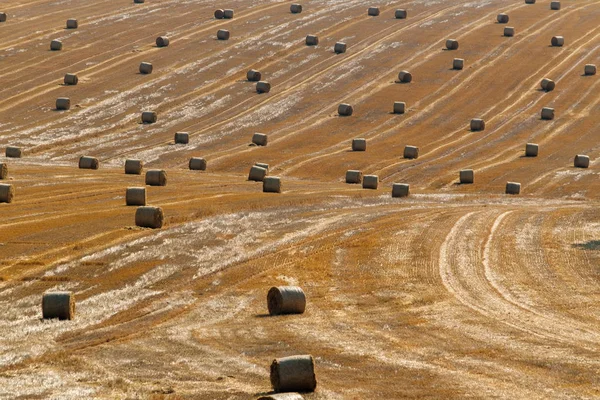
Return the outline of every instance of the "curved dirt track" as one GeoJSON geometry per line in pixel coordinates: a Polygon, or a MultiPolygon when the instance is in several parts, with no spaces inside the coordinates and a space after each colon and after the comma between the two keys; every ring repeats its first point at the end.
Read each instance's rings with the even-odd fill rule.
{"type": "Polygon", "coordinates": [[[0,208],[0,398],[209,399],[253,399],[270,391],[269,368],[272,358],[309,353],[316,358],[317,391],[303,395],[308,399],[442,398],[573,399],[600,398],[600,274],[599,154],[600,75],[583,76],[584,64],[600,64],[600,2],[593,0],[561,0],[561,11],[550,11],[550,1],[496,0],[306,1],[301,14],[291,14],[289,1],[241,1],[217,4],[200,0],[98,0],[7,0],[1,5],[9,20],[0,24],[0,162],[7,163],[15,201],[0,208]],[[141,158],[146,167],[167,170],[168,186],[146,187],[149,203],[163,208],[167,221],[161,230],[135,227],[135,207],[125,207],[125,188],[144,185],[144,176],[123,174],[126,158],[141,158]],[[306,313],[269,318],[265,299],[270,286],[300,285],[308,296],[306,313]],[[47,290],[72,290],[78,301],[73,321],[41,320],[41,296],[47,290]],[[247,181],[248,170],[256,161],[270,164],[269,174],[282,177],[283,194],[262,193],[262,183],[247,181]],[[379,190],[343,183],[348,169],[379,175],[379,190]],[[270,94],[257,94],[245,71],[257,68],[272,85],[270,94]],[[76,163],[82,154],[99,158],[99,170],[79,170],[76,163]],[[391,186],[395,182],[410,183],[410,197],[391,198],[391,186]],[[466,167],[475,170],[475,184],[458,184],[458,172],[466,167]],[[189,171],[189,157],[206,157],[207,171],[189,171]],[[236,10],[232,20],[212,18],[215,6],[236,10]],[[269,134],[268,147],[249,146],[254,132],[269,134]],[[20,146],[25,154],[19,159],[2,157],[6,146],[20,146]],[[350,152],[352,138],[367,138],[367,152],[350,152]],[[576,153],[590,156],[590,169],[573,168],[576,153]],[[468,130],[471,118],[485,118],[486,128],[481,133],[468,130]],[[507,181],[522,183],[518,197],[503,194],[507,181]],[[155,124],[139,124],[142,110],[159,113],[155,124]],[[354,106],[352,117],[337,116],[337,106],[344,101],[354,106]],[[70,97],[71,110],[54,111],[56,97],[70,97]],[[543,93],[538,85],[545,76],[556,81],[556,90],[543,93]],[[190,132],[189,145],[173,144],[174,132],[190,132]],[[539,143],[539,157],[524,157],[527,142],[539,143]],[[403,159],[405,145],[419,146],[418,159],[403,159]],[[138,65],[146,60],[155,66],[152,75],[138,74],[138,65]],[[78,73],[79,85],[63,86],[64,73],[78,73]],[[157,35],[168,35],[172,43],[164,49],[153,45],[157,35]],[[542,106],[556,109],[555,120],[540,120],[542,106]],[[400,70],[412,71],[411,84],[395,82],[400,70]],[[406,101],[406,114],[391,114],[394,101],[406,101]],[[337,41],[347,42],[348,52],[336,55],[332,48],[337,41]],[[216,41],[217,29],[230,29],[230,41],[216,41]],[[463,71],[451,70],[453,57],[466,59],[463,71]],[[305,46],[306,34],[318,34],[319,46],[305,46]],[[459,50],[443,50],[448,38],[459,40],[459,50]],[[62,39],[63,51],[50,52],[50,40],[62,39]],[[79,29],[65,30],[66,18],[78,18],[79,29]],[[565,36],[564,47],[550,47],[554,35],[565,36]],[[394,19],[397,8],[407,8],[408,19],[394,19]],[[516,27],[514,38],[501,35],[506,25],[516,27]],[[511,17],[507,25],[495,22],[502,11],[511,17]],[[367,7],[377,5],[382,14],[368,17],[367,7]]]}

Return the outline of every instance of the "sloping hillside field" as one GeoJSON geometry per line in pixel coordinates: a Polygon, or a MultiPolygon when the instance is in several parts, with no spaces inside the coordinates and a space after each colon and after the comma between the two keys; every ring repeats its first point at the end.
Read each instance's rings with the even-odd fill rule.
{"type": "MultiPolygon", "coordinates": [[[[312,355],[317,388],[291,387],[306,399],[392,399],[413,398],[588,399],[600,397],[600,126],[600,33],[599,0],[532,1],[516,0],[303,0],[295,13],[290,1],[120,0],[6,0],[0,4],[0,94],[0,174],[0,246],[0,398],[39,399],[257,399],[273,392],[269,370],[274,359],[297,355],[312,355]],[[272,287],[299,286],[305,293],[305,313],[270,315],[266,295],[272,287]],[[126,189],[145,187],[147,210],[126,204],[126,189]],[[125,174],[126,159],[142,161],[141,174],[125,174]],[[152,169],[166,171],[166,186],[146,185],[146,179],[165,179],[152,169]],[[366,151],[353,151],[353,139],[366,139],[366,151]],[[250,69],[259,70],[261,83],[247,79],[250,69]],[[188,143],[174,143],[175,133],[187,133],[188,143]],[[248,180],[254,163],[269,164],[254,170],[258,180],[248,180]],[[234,10],[223,18],[215,18],[215,9],[234,10]],[[140,73],[140,63],[151,63],[152,73],[140,73]],[[230,32],[227,41],[216,38],[219,29],[230,32]],[[307,44],[307,35],[317,36],[318,44],[307,44]],[[76,310],[69,315],[69,292],[76,310]]],[[[281,379],[301,380],[304,369],[281,369],[281,379]]]]}

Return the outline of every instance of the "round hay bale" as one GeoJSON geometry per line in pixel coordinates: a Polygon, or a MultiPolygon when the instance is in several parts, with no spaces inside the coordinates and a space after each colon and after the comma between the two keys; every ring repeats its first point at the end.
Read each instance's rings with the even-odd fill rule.
{"type": "Polygon", "coordinates": [[[144,0],[134,0],[134,3],[137,4],[142,4],[146,1],[144,0]]]}
{"type": "Polygon", "coordinates": [[[504,13],[501,13],[497,15],[497,22],[500,23],[508,23],[509,21],[509,17],[508,15],[504,13]]]}
{"type": "Polygon", "coordinates": [[[8,175],[8,165],[5,163],[0,163],[0,180],[4,180],[7,179],[8,175]]]}
{"type": "Polygon", "coordinates": [[[139,72],[142,74],[151,74],[153,70],[153,66],[151,63],[147,62],[141,62],[139,68],[139,72]]]}
{"type": "Polygon", "coordinates": [[[22,156],[22,152],[21,148],[13,146],[8,146],[5,151],[5,156],[9,158],[21,158],[22,156]]]}
{"type": "Polygon", "coordinates": [[[77,85],[78,81],[78,78],[76,74],[67,73],[64,77],[64,84],[67,85],[77,85]]]}
{"type": "Polygon", "coordinates": [[[75,297],[73,293],[68,291],[57,291],[55,292],[47,292],[43,294],[42,301],[42,311],[43,319],[48,319],[71,320],[75,317],[75,297]]]}
{"type": "Polygon", "coordinates": [[[346,43],[342,42],[336,42],[334,46],[334,52],[338,54],[345,53],[347,48],[347,47],[346,43]]]}
{"type": "Polygon", "coordinates": [[[295,4],[291,4],[290,8],[290,12],[294,14],[301,13],[302,11],[302,5],[294,3],[295,4]]]}
{"type": "Polygon", "coordinates": [[[70,108],[70,99],[65,97],[58,97],[56,101],[56,110],[69,110],[70,108]]]}
{"type": "Polygon", "coordinates": [[[257,82],[261,80],[262,75],[259,71],[254,69],[250,69],[247,73],[247,79],[248,81],[257,82]]]}
{"type": "Polygon", "coordinates": [[[379,7],[369,7],[368,10],[368,15],[371,16],[379,16],[380,12],[379,7]]]}
{"type": "Polygon", "coordinates": [[[282,185],[281,180],[279,177],[270,177],[268,176],[263,179],[263,192],[280,193],[281,193],[282,189],[282,185]]]}
{"type": "Polygon", "coordinates": [[[248,180],[253,181],[258,181],[262,182],[267,175],[268,171],[265,168],[255,165],[253,166],[252,166],[249,172],[248,180]]]}
{"type": "Polygon", "coordinates": [[[515,28],[513,27],[505,27],[504,29],[504,33],[503,33],[505,37],[513,37],[515,34],[515,28]]]}
{"type": "Polygon", "coordinates": [[[407,145],[404,149],[404,158],[409,159],[417,159],[419,154],[419,150],[418,147],[414,146],[407,145]]]}
{"type": "Polygon", "coordinates": [[[531,143],[527,143],[526,145],[525,154],[526,157],[537,157],[538,155],[538,151],[539,147],[538,144],[531,143]]]}
{"type": "Polygon", "coordinates": [[[304,400],[304,398],[300,395],[301,394],[288,392],[289,393],[284,393],[272,394],[264,396],[262,396],[257,400],[304,400]]]}
{"type": "Polygon", "coordinates": [[[53,39],[55,40],[52,40],[50,46],[50,50],[54,51],[58,51],[62,50],[62,41],[57,39],[53,39]]]}
{"type": "Polygon", "coordinates": [[[456,50],[459,48],[459,44],[457,40],[453,39],[449,39],[447,40],[446,41],[446,48],[449,50],[456,50]]]}
{"type": "Polygon", "coordinates": [[[338,114],[341,116],[351,116],[353,113],[353,107],[349,104],[345,103],[341,103],[338,107],[338,114]]]}
{"type": "Polygon", "coordinates": [[[590,163],[589,156],[585,155],[576,155],[574,159],[574,167],[581,168],[588,168],[590,163]]]}
{"type": "Polygon", "coordinates": [[[412,80],[412,75],[410,72],[406,71],[402,70],[404,71],[400,71],[398,75],[398,81],[402,83],[410,83],[412,80]]]}
{"type": "Polygon", "coordinates": [[[7,14],[3,12],[0,12],[0,22],[6,22],[7,18],[7,14]]]}
{"type": "Polygon", "coordinates": [[[66,28],[69,29],[77,29],[78,27],[78,23],[77,19],[69,18],[71,19],[67,19],[66,24],[66,28]]]}
{"type": "Polygon", "coordinates": [[[357,138],[352,140],[352,151],[366,151],[367,142],[365,138],[357,138]]]}
{"type": "Polygon", "coordinates": [[[189,169],[192,170],[202,170],[202,171],[206,170],[207,166],[207,162],[204,158],[196,157],[192,157],[189,161],[189,169]]]}
{"type": "Polygon", "coordinates": [[[459,172],[459,180],[461,184],[470,184],[474,183],[474,171],[471,169],[464,169],[459,172]]]}
{"type": "Polygon", "coordinates": [[[143,113],[142,111],[141,117],[142,123],[147,124],[155,123],[157,120],[157,113],[153,111],[144,111],[143,113]]]}
{"type": "Polygon", "coordinates": [[[126,206],[146,206],[146,187],[130,187],[126,189],[126,206]]]}
{"type": "Polygon", "coordinates": [[[15,190],[13,185],[11,184],[0,184],[0,203],[11,203],[14,197],[15,190]]]}
{"type": "Polygon", "coordinates": [[[170,42],[168,37],[166,36],[160,36],[156,38],[156,47],[160,47],[159,48],[170,46],[169,45],[170,42]]]}
{"type": "Polygon", "coordinates": [[[453,61],[453,69],[456,70],[462,70],[464,67],[464,59],[458,58],[454,58],[453,61]]]}
{"type": "Polygon", "coordinates": [[[553,120],[554,118],[554,108],[547,107],[543,107],[541,113],[541,119],[544,120],[553,120]]]}
{"type": "Polygon", "coordinates": [[[268,311],[270,315],[295,314],[301,314],[305,312],[306,302],[305,294],[301,288],[296,286],[282,286],[280,287],[273,287],[268,291],[267,298],[268,311]]]}
{"type": "Polygon", "coordinates": [[[145,179],[145,184],[151,186],[166,186],[167,182],[167,175],[166,171],[162,170],[153,169],[146,172],[145,179]]]}
{"type": "Polygon", "coordinates": [[[362,182],[362,185],[363,189],[377,189],[379,180],[377,175],[364,175],[362,182]]]}
{"type": "Polygon", "coordinates": [[[234,15],[234,10],[230,9],[227,9],[223,10],[223,18],[226,19],[232,19],[234,15]]]}
{"type": "Polygon", "coordinates": [[[188,144],[189,142],[189,133],[187,132],[176,132],[174,136],[174,140],[175,144],[188,144]]]}
{"type": "Polygon", "coordinates": [[[270,369],[270,377],[271,383],[275,392],[313,392],[317,385],[314,369],[314,358],[310,355],[297,355],[293,356],[280,358],[273,360],[270,369]]]}
{"type": "Polygon", "coordinates": [[[266,134],[260,133],[254,133],[252,139],[252,143],[253,143],[259,146],[266,146],[268,141],[268,137],[266,134]]]}
{"type": "Polygon", "coordinates": [[[136,226],[141,227],[156,229],[162,228],[164,221],[164,216],[162,208],[158,207],[148,206],[141,206],[137,208],[135,215],[135,222],[136,226]]]}
{"type": "Polygon", "coordinates": [[[393,183],[392,188],[392,197],[394,198],[407,197],[409,194],[409,184],[397,183],[393,183]]]}
{"type": "Polygon", "coordinates": [[[256,85],[256,92],[260,94],[261,93],[269,93],[271,89],[271,85],[269,82],[265,81],[258,81],[256,85]]]}
{"type": "Polygon", "coordinates": [[[351,184],[358,184],[362,183],[362,172],[358,170],[349,170],[346,172],[345,179],[346,183],[351,184]]]}
{"type": "Polygon", "coordinates": [[[470,125],[470,130],[473,131],[483,131],[485,128],[485,123],[483,119],[477,118],[475,118],[471,120],[470,125]]]}
{"type": "Polygon", "coordinates": [[[507,182],[505,192],[507,194],[517,195],[520,194],[521,184],[516,182],[507,182]]]}
{"type": "Polygon", "coordinates": [[[257,162],[253,165],[266,169],[268,172],[269,168],[269,164],[257,162]]]}
{"type": "Polygon", "coordinates": [[[318,45],[319,41],[318,36],[314,35],[307,35],[306,38],[306,45],[310,46],[314,46],[318,45]]]}
{"type": "Polygon", "coordinates": [[[126,159],[125,164],[125,174],[130,174],[139,175],[142,173],[143,167],[143,161],[142,161],[138,159],[126,159]]]}
{"type": "Polygon", "coordinates": [[[553,80],[546,78],[544,78],[541,82],[541,88],[544,90],[548,92],[554,90],[555,86],[555,82],[553,80]]]}
{"type": "Polygon", "coordinates": [[[99,162],[97,158],[89,156],[81,156],[78,163],[78,167],[81,169],[90,169],[97,170],[99,167],[99,162]]]}
{"type": "Polygon", "coordinates": [[[554,47],[562,47],[564,44],[564,37],[562,36],[553,36],[551,40],[551,45],[554,47]]]}
{"type": "Polygon", "coordinates": [[[525,4],[535,4],[536,0],[525,0],[525,4]]]}
{"type": "Polygon", "coordinates": [[[406,105],[405,102],[394,102],[393,109],[393,113],[396,114],[404,114],[406,109],[406,105]]]}
{"type": "Polygon", "coordinates": [[[397,9],[395,12],[395,18],[398,19],[406,19],[407,17],[407,10],[403,9],[397,9]]]}
{"type": "Polygon", "coordinates": [[[218,9],[214,11],[214,15],[215,19],[223,19],[224,17],[224,10],[220,9],[218,9]]]}
{"type": "Polygon", "coordinates": [[[593,75],[595,75],[597,70],[595,65],[593,64],[586,64],[584,70],[584,74],[588,76],[593,75]]]}
{"type": "Polygon", "coordinates": [[[217,33],[217,39],[220,40],[228,40],[230,37],[230,32],[227,30],[223,29],[219,29],[217,33]]]}
{"type": "Polygon", "coordinates": [[[561,6],[561,5],[560,1],[552,1],[550,5],[550,9],[553,10],[560,10],[561,6]]]}

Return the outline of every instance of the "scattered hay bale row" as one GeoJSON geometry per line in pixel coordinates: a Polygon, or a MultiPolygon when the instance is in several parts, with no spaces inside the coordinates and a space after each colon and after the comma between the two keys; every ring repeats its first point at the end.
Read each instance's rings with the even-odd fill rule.
{"type": "Polygon", "coordinates": [[[395,198],[407,197],[409,194],[409,190],[410,188],[409,184],[399,183],[393,183],[392,188],[392,197],[395,198]]]}
{"type": "Polygon", "coordinates": [[[270,369],[270,377],[271,383],[275,392],[288,392],[292,391],[303,392],[313,392],[317,385],[314,369],[314,360],[312,356],[308,355],[296,355],[275,359],[272,363],[270,369]]]}
{"type": "Polygon", "coordinates": [[[130,187],[126,189],[126,206],[146,206],[146,187],[130,187]]]}
{"type": "Polygon", "coordinates": [[[279,287],[273,287],[268,291],[267,298],[267,302],[268,310],[270,315],[295,314],[300,314],[304,313],[306,305],[306,299],[304,291],[300,287],[294,286],[281,286],[279,287]]]}
{"type": "Polygon", "coordinates": [[[129,174],[140,175],[143,169],[143,163],[141,160],[137,159],[127,159],[125,162],[125,174],[129,174]]]}
{"type": "Polygon", "coordinates": [[[8,165],[5,163],[0,163],[0,180],[4,180],[8,178],[8,165]]]}
{"type": "Polygon", "coordinates": [[[5,151],[5,156],[9,158],[21,158],[22,156],[22,152],[21,148],[13,146],[8,146],[5,151]]]}
{"type": "Polygon", "coordinates": [[[254,69],[250,69],[247,73],[247,80],[249,81],[253,81],[257,82],[261,80],[262,75],[259,71],[254,69]]]}
{"type": "Polygon", "coordinates": [[[269,82],[265,81],[258,81],[256,85],[256,92],[260,94],[263,93],[269,93],[271,89],[271,85],[269,82]]]}
{"type": "Polygon", "coordinates": [[[362,185],[363,189],[377,189],[378,187],[379,179],[377,175],[365,175],[362,181],[362,185]]]}
{"type": "Polygon", "coordinates": [[[43,294],[42,301],[42,311],[43,319],[48,319],[71,320],[75,317],[75,298],[73,293],[68,291],[56,291],[54,292],[47,292],[43,294]]]}
{"type": "Polygon", "coordinates": [[[541,88],[546,91],[548,92],[554,90],[555,86],[555,82],[552,80],[548,78],[544,78],[541,82],[541,88]]]}
{"type": "Polygon", "coordinates": [[[358,170],[349,170],[346,172],[345,179],[346,183],[351,184],[358,184],[362,183],[362,172],[358,170]]]}
{"type": "Polygon", "coordinates": [[[334,46],[334,52],[338,54],[341,54],[346,52],[347,47],[346,43],[342,42],[336,42],[334,46]]]}
{"type": "Polygon", "coordinates": [[[459,48],[459,44],[457,40],[453,39],[449,39],[447,40],[446,41],[446,48],[449,50],[456,50],[459,48]]]}
{"type": "Polygon", "coordinates": [[[140,74],[151,74],[153,70],[153,66],[152,63],[146,62],[141,62],[139,68],[139,69],[140,74]]]}
{"type": "Polygon", "coordinates": [[[280,178],[278,177],[277,177],[268,176],[263,179],[263,192],[268,193],[266,192],[275,193],[281,193],[282,189],[282,183],[280,178]]]}
{"type": "Polygon", "coordinates": [[[260,133],[254,133],[252,139],[252,143],[256,144],[258,146],[266,146],[268,142],[268,137],[266,134],[260,133]]]}
{"type": "Polygon", "coordinates": [[[319,41],[318,36],[314,35],[307,35],[306,38],[306,45],[310,46],[314,46],[318,45],[319,41]]]}
{"type": "Polygon", "coordinates": [[[15,192],[14,186],[11,184],[0,184],[0,203],[11,203],[13,200],[15,192]]]}
{"type": "Polygon", "coordinates": [[[454,58],[453,61],[453,69],[456,70],[462,70],[464,67],[464,59],[458,58],[454,58]]]}
{"type": "Polygon", "coordinates": [[[394,102],[393,109],[393,113],[396,114],[404,114],[406,109],[406,103],[404,102],[394,102]]]}
{"type": "Polygon", "coordinates": [[[174,136],[174,143],[177,144],[188,144],[189,142],[189,133],[187,132],[176,132],[174,136]]]}
{"type": "Polygon", "coordinates": [[[81,169],[88,169],[97,170],[99,167],[99,161],[97,158],[89,156],[82,156],[79,158],[78,167],[81,169]]]}
{"type": "Polygon", "coordinates": [[[352,151],[366,151],[366,149],[367,143],[365,138],[357,138],[352,140],[352,151]]]}
{"type": "Polygon", "coordinates": [[[588,168],[590,163],[589,156],[585,155],[579,155],[579,154],[575,156],[574,161],[574,167],[579,168],[588,168]]]}
{"type": "Polygon", "coordinates": [[[471,169],[464,169],[459,172],[459,180],[461,184],[473,184],[474,182],[474,171],[471,169]]]}
{"type": "Polygon", "coordinates": [[[338,105],[338,114],[341,116],[351,116],[353,113],[353,108],[350,104],[344,103],[342,103],[338,105]]]}
{"type": "Polygon", "coordinates": [[[203,171],[206,170],[207,166],[207,162],[204,158],[198,157],[193,157],[191,158],[190,158],[188,166],[190,170],[199,170],[203,171]]]}
{"type": "Polygon", "coordinates": [[[155,229],[158,229],[162,227],[164,222],[164,214],[162,208],[158,207],[148,206],[142,206],[137,208],[135,216],[135,222],[136,226],[155,229]]]}
{"type": "Polygon", "coordinates": [[[166,186],[167,182],[167,173],[163,170],[153,169],[147,171],[145,177],[145,184],[151,186],[166,186]]]}

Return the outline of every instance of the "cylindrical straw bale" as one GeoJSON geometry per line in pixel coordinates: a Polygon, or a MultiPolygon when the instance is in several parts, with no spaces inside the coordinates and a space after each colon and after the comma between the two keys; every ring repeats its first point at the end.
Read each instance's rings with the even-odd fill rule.
{"type": "Polygon", "coordinates": [[[266,134],[260,133],[254,133],[252,139],[252,143],[253,143],[259,146],[266,146],[268,142],[268,137],[266,134]]]}
{"type": "Polygon", "coordinates": [[[81,169],[90,169],[97,170],[99,167],[99,162],[97,158],[88,156],[81,156],[78,163],[78,167],[81,169]]]}
{"type": "Polygon", "coordinates": [[[78,27],[78,23],[77,19],[69,18],[71,19],[67,19],[66,24],[66,28],[69,29],[77,29],[78,27]]]}
{"type": "Polygon", "coordinates": [[[141,62],[139,68],[139,72],[142,74],[151,74],[153,70],[153,66],[151,63],[147,62],[141,62]]]}
{"type": "Polygon", "coordinates": [[[560,1],[552,1],[550,6],[551,10],[560,10],[561,6],[561,5],[560,1]]]}
{"type": "Polygon", "coordinates": [[[224,17],[224,10],[220,9],[218,9],[214,11],[214,15],[215,19],[223,19],[224,17]]]}
{"type": "Polygon", "coordinates": [[[513,27],[505,27],[504,30],[504,36],[507,37],[513,37],[515,34],[515,28],[513,27]]]}
{"type": "Polygon", "coordinates": [[[223,18],[228,19],[232,19],[234,15],[234,10],[230,9],[227,9],[223,10],[223,18]]]}
{"type": "Polygon", "coordinates": [[[69,110],[70,108],[70,99],[65,97],[58,97],[56,101],[56,109],[59,110],[69,110]]]}
{"type": "Polygon", "coordinates": [[[453,61],[453,69],[456,70],[462,70],[464,67],[464,59],[458,58],[454,58],[453,61]]]}
{"type": "Polygon", "coordinates": [[[12,146],[8,146],[5,151],[5,156],[11,158],[21,158],[22,156],[22,152],[21,148],[12,146]]]}
{"type": "Polygon", "coordinates": [[[135,215],[135,222],[136,226],[149,228],[156,229],[161,228],[164,222],[164,216],[162,208],[158,207],[148,206],[142,206],[137,208],[135,215]]]}
{"type": "Polygon", "coordinates": [[[168,37],[166,36],[160,36],[156,38],[156,46],[159,47],[168,47],[170,42],[168,37]]]}
{"type": "Polygon", "coordinates": [[[258,398],[258,400],[304,400],[304,398],[299,393],[295,393],[289,392],[287,393],[283,393],[271,394],[258,398]]]}
{"type": "Polygon", "coordinates": [[[560,47],[564,45],[564,37],[562,36],[553,36],[551,40],[551,45],[555,47],[560,47]]]}
{"type": "Polygon", "coordinates": [[[130,187],[126,189],[126,206],[146,206],[146,187],[130,187]]]}
{"type": "Polygon", "coordinates": [[[317,385],[314,369],[314,358],[310,355],[297,355],[293,356],[280,358],[273,360],[270,369],[270,379],[275,392],[313,392],[317,385]]]}
{"type": "Polygon", "coordinates": [[[175,144],[188,144],[189,142],[189,133],[187,132],[176,132],[174,136],[174,140],[175,144]]]}
{"type": "Polygon", "coordinates": [[[306,45],[313,46],[314,46],[318,45],[319,41],[318,36],[314,35],[307,35],[306,38],[306,45]]]}
{"type": "Polygon", "coordinates": [[[258,162],[257,162],[253,165],[266,169],[268,172],[269,168],[269,164],[258,162]]]}
{"type": "Polygon", "coordinates": [[[162,170],[153,169],[146,172],[145,179],[145,184],[152,186],[166,186],[167,182],[167,176],[166,171],[162,170]]]}
{"type": "Polygon", "coordinates": [[[544,90],[549,92],[550,91],[554,90],[555,86],[555,82],[553,80],[546,78],[544,78],[541,82],[541,88],[544,90]]]}
{"type": "Polygon", "coordinates": [[[546,120],[553,120],[554,118],[554,108],[547,107],[543,107],[541,113],[541,119],[546,120]]]}
{"type": "Polygon", "coordinates": [[[512,194],[516,195],[520,194],[521,184],[516,182],[507,182],[505,192],[507,194],[512,194]]]}
{"type": "Polygon", "coordinates": [[[291,4],[290,8],[290,12],[295,14],[297,13],[301,13],[302,11],[302,6],[303,5],[294,3],[295,4],[291,4]]]}
{"type": "Polygon", "coordinates": [[[447,40],[446,41],[446,48],[449,50],[456,50],[459,48],[459,44],[457,40],[453,39],[449,39],[447,40]]]}
{"type": "Polygon", "coordinates": [[[247,80],[249,81],[253,81],[257,82],[261,80],[262,74],[258,70],[252,69],[247,72],[247,80]]]}
{"type": "Polygon", "coordinates": [[[508,23],[509,21],[509,17],[508,15],[504,13],[501,13],[497,15],[497,19],[498,23],[508,23]]]}
{"type": "Polygon", "coordinates": [[[293,314],[301,314],[305,312],[306,302],[305,294],[301,288],[296,286],[281,286],[279,287],[273,287],[268,291],[267,298],[267,302],[269,313],[270,315],[293,314]]]}
{"type": "Polygon", "coordinates": [[[539,148],[538,144],[531,143],[527,143],[526,145],[525,154],[526,157],[537,157],[539,148]]]}
{"type": "Polygon", "coordinates": [[[60,51],[62,48],[62,41],[57,39],[55,39],[51,41],[50,49],[53,51],[60,51]]]}
{"type": "Polygon", "coordinates": [[[230,37],[230,33],[229,31],[224,29],[221,29],[217,31],[217,39],[220,40],[228,40],[230,37]]]}
{"type": "Polygon", "coordinates": [[[406,71],[400,71],[398,75],[398,81],[404,83],[410,83],[412,80],[412,75],[410,72],[406,71]]]}
{"type": "Polygon", "coordinates": [[[281,193],[282,189],[282,185],[281,180],[279,177],[270,177],[268,176],[263,179],[263,192],[281,193]]]}
{"type": "Polygon", "coordinates": [[[67,73],[64,77],[64,84],[67,85],[77,85],[78,81],[78,78],[76,74],[67,73]]]}
{"type": "Polygon", "coordinates": [[[471,120],[470,125],[470,130],[473,131],[483,131],[485,128],[485,123],[483,119],[477,118],[475,118],[471,120]]]}
{"type": "Polygon", "coordinates": [[[535,4],[536,2],[536,0],[525,0],[525,3],[528,4],[535,4]]]}
{"type": "Polygon", "coordinates": [[[347,48],[347,47],[346,43],[342,42],[336,42],[334,46],[334,52],[338,54],[345,53],[347,48]]]}
{"type": "Polygon", "coordinates": [[[206,170],[207,166],[207,162],[204,158],[196,157],[192,157],[189,161],[189,169],[192,170],[202,170],[202,171],[206,170]]]}
{"type": "Polygon", "coordinates": [[[585,155],[576,155],[574,159],[574,167],[581,168],[588,168],[590,163],[589,156],[585,155]]]}
{"type": "Polygon", "coordinates": [[[153,123],[155,123],[157,120],[157,113],[153,111],[143,111],[141,117],[142,123],[148,124],[153,123]]]}
{"type": "Polygon", "coordinates": [[[6,22],[7,18],[7,14],[3,12],[0,12],[0,22],[6,22]]]}
{"type": "Polygon", "coordinates": [[[0,180],[2,180],[7,179],[8,175],[8,167],[6,163],[0,163],[0,180]]]}
{"type": "Polygon", "coordinates": [[[125,164],[125,174],[129,174],[140,175],[143,169],[143,161],[138,159],[126,159],[125,164]]]}
{"type": "Polygon", "coordinates": [[[271,89],[271,85],[269,82],[265,81],[258,81],[256,85],[256,89],[257,93],[269,93],[271,89]]]}
{"type": "Polygon", "coordinates": [[[409,184],[397,183],[393,183],[392,188],[392,197],[394,198],[403,197],[407,197],[409,194],[409,184]]]}
{"type": "Polygon", "coordinates": [[[464,169],[459,172],[459,179],[461,184],[470,184],[474,183],[474,171],[471,169],[464,169]]]}
{"type": "Polygon", "coordinates": [[[134,0],[134,3],[138,4],[142,4],[146,1],[144,0],[134,0]]]}
{"type": "Polygon", "coordinates": [[[353,107],[349,104],[345,103],[341,103],[338,107],[338,114],[341,116],[351,116],[353,113],[353,107]]]}
{"type": "Polygon", "coordinates": [[[15,187],[11,184],[0,184],[0,203],[11,203],[13,199],[15,191],[14,188],[15,187]]]}
{"type": "Polygon", "coordinates": [[[393,109],[393,113],[396,114],[404,114],[406,109],[406,103],[404,102],[394,102],[393,109]]]}
{"type": "Polygon", "coordinates": [[[395,18],[398,19],[406,19],[407,17],[407,10],[403,9],[397,9],[395,12],[395,18]]]}
{"type": "Polygon", "coordinates": [[[268,171],[265,168],[255,165],[253,166],[252,166],[249,173],[248,180],[253,181],[260,181],[262,182],[266,176],[268,171]]]}
{"type": "Polygon", "coordinates": [[[586,64],[584,70],[584,74],[589,76],[590,75],[595,75],[597,70],[596,67],[596,65],[592,64],[586,64]]]}
{"type": "Polygon", "coordinates": [[[379,7],[369,7],[368,10],[368,15],[371,16],[379,16],[380,12],[379,7]]]}
{"type": "Polygon", "coordinates": [[[364,138],[356,138],[352,140],[352,150],[355,151],[366,151],[367,143],[366,139],[364,138]]]}
{"type": "Polygon", "coordinates": [[[346,183],[353,184],[360,184],[362,181],[362,172],[357,170],[348,170],[346,173],[345,179],[346,183]]]}
{"type": "Polygon", "coordinates": [[[48,319],[71,320],[75,317],[75,298],[73,293],[68,291],[58,291],[56,292],[47,292],[43,294],[42,301],[42,311],[43,319],[48,319]]]}
{"type": "Polygon", "coordinates": [[[365,175],[363,178],[362,185],[363,189],[377,189],[378,187],[379,179],[377,175],[365,175]]]}
{"type": "Polygon", "coordinates": [[[404,158],[411,159],[417,159],[419,154],[419,150],[418,147],[414,146],[407,145],[404,149],[404,158]]]}

